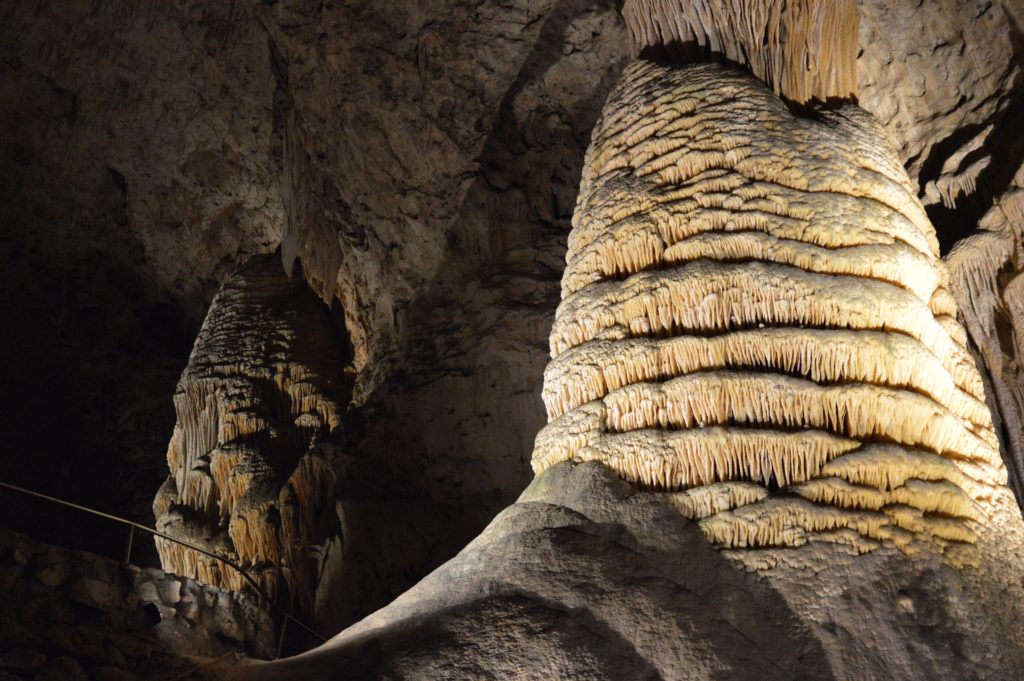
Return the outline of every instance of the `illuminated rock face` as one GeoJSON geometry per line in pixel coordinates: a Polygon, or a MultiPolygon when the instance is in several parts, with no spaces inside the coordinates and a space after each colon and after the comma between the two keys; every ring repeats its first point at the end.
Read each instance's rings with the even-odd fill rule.
{"type": "Polygon", "coordinates": [[[537,438],[532,464],[537,472],[564,460],[599,460],[631,483],[672,494],[673,504],[699,522],[707,538],[728,549],[792,547],[818,541],[840,544],[858,553],[892,545],[909,554],[934,549],[956,563],[970,559],[970,547],[1006,480],[980,376],[966,348],[933,229],[898,158],[872,117],[851,103],[797,117],[762,83],[733,68],[711,64],[673,68],[642,60],[632,63],[609,98],[588,150],[569,246],[543,394],[550,421],[537,438]]]}
{"type": "MultiPolygon", "coordinates": [[[[178,418],[167,452],[170,474],[153,503],[158,529],[229,558],[245,567],[273,598],[290,598],[293,607],[309,612],[317,576],[314,547],[323,544],[337,525],[333,504],[333,476],[329,462],[320,456],[314,442],[338,428],[348,386],[345,377],[346,356],[327,312],[309,290],[286,279],[277,256],[264,256],[252,260],[225,283],[213,302],[173,398],[178,418]]],[[[217,561],[173,542],[157,539],[163,569],[237,591],[245,585],[243,576],[217,561]]]]}

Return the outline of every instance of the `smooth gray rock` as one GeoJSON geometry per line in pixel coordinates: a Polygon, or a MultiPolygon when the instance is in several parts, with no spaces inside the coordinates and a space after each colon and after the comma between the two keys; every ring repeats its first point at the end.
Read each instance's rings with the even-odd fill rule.
{"type": "MultiPolygon", "coordinates": [[[[1019,627],[1012,619],[1020,614],[1020,561],[1011,560],[1006,571],[1016,570],[1016,587],[987,582],[947,567],[884,550],[862,556],[794,550],[774,569],[755,573],[711,547],[693,523],[676,513],[659,494],[638,492],[598,464],[565,464],[547,470],[467,548],[388,606],[339,634],[324,646],[294,658],[236,669],[233,677],[256,680],[354,678],[522,678],[772,680],[842,680],[1009,679],[1022,662],[1019,627]],[[1015,600],[1002,614],[990,611],[996,599],[1015,600]]],[[[1019,544],[1019,528],[1010,533],[1019,544]]]]}

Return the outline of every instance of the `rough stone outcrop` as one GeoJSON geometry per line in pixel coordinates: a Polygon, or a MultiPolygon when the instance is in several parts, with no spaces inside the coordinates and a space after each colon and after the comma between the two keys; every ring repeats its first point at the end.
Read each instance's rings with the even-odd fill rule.
{"type": "Polygon", "coordinates": [[[1021,101],[1021,57],[1024,52],[1024,3],[983,0],[936,0],[928,2],[892,2],[888,0],[859,0],[860,24],[860,52],[858,56],[860,104],[877,118],[889,133],[936,224],[941,241],[948,246],[974,229],[994,197],[1001,195],[1020,162],[1021,101]]]}
{"type": "Polygon", "coordinates": [[[88,255],[91,246],[115,251],[149,276],[160,290],[173,292],[195,314],[222,280],[251,255],[273,251],[280,241],[283,207],[277,186],[279,143],[271,114],[275,89],[266,37],[242,0],[231,0],[212,6],[200,0],[185,0],[157,6],[122,0],[96,2],[14,1],[1,9],[5,74],[0,118],[6,135],[3,167],[14,181],[4,187],[5,200],[21,197],[19,205],[4,207],[16,227],[37,226],[50,242],[38,247],[73,258],[88,255]],[[60,218],[66,214],[79,216],[78,230],[60,218]]]}
{"type": "MultiPolygon", "coordinates": [[[[316,553],[337,534],[332,463],[316,448],[317,441],[338,429],[347,401],[346,352],[326,310],[304,285],[287,280],[275,255],[254,258],[225,282],[214,300],[173,398],[178,418],[166,455],[171,473],[153,501],[158,529],[237,562],[252,574],[270,596],[307,613],[311,612],[322,556],[316,553]]],[[[245,586],[243,575],[216,560],[170,540],[156,539],[164,569],[236,591],[245,586]]]]}
{"type": "Polygon", "coordinates": [[[91,553],[58,548],[8,531],[0,531],[0,587],[5,591],[0,606],[0,678],[46,681],[134,681],[142,679],[170,679],[193,672],[192,678],[205,678],[200,669],[212,659],[246,655],[266,659],[275,655],[274,624],[254,600],[242,594],[231,593],[159,571],[122,564],[91,553]]]}

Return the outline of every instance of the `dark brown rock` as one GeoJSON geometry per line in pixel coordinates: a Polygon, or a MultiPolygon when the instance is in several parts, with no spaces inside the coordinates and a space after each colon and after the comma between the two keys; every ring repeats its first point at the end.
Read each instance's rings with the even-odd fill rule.
{"type": "Polygon", "coordinates": [[[61,656],[50,659],[47,663],[40,668],[33,677],[33,681],[88,681],[88,677],[85,671],[79,663],[71,658],[61,656]]]}
{"type": "Polygon", "coordinates": [[[18,647],[13,647],[0,654],[0,667],[14,673],[22,674],[30,672],[39,668],[47,661],[47,656],[36,650],[18,647]]]}
{"type": "Polygon", "coordinates": [[[141,678],[137,675],[116,667],[103,666],[93,668],[89,670],[89,677],[91,681],[137,681],[141,678]]]}

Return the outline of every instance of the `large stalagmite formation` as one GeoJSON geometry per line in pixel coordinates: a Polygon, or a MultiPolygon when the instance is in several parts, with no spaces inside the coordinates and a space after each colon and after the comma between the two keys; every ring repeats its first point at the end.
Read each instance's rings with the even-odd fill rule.
{"type": "MultiPolygon", "coordinates": [[[[709,64],[674,67],[640,59],[628,68],[607,102],[588,151],[551,343],[552,360],[545,373],[544,398],[550,421],[537,438],[533,465],[537,472],[564,460],[599,460],[636,485],[672,493],[678,509],[699,520],[706,537],[727,548],[796,547],[812,542],[840,543],[856,553],[891,545],[911,554],[930,548],[958,563],[972,558],[969,548],[1006,478],[980,376],[967,349],[932,227],[895,152],[877,122],[853,104],[832,105],[799,117],[760,82],[731,67],[709,64]]],[[[843,82],[856,40],[836,41],[825,72],[788,94],[799,101],[851,92],[853,87],[819,89],[814,84],[843,82]]],[[[774,60],[753,54],[748,66],[781,89],[816,50],[812,39],[800,34],[801,56],[780,47],[774,60]],[[761,63],[778,63],[774,71],[759,70],[761,63]]],[[[636,17],[645,9],[688,20],[698,3],[634,3],[627,8],[641,47],[653,35],[636,17]]],[[[846,3],[788,3],[790,12],[845,7],[846,3]]],[[[848,17],[824,16],[821,25],[848,25],[848,17]]],[[[711,24],[746,25],[736,17],[711,24]]],[[[782,3],[748,3],[777,10],[782,3]]]]}
{"type": "MultiPolygon", "coordinates": [[[[338,429],[348,387],[345,353],[327,311],[305,286],[288,281],[276,256],[258,256],[227,280],[215,297],[173,398],[178,419],[166,454],[171,473],[153,502],[158,529],[238,562],[252,574],[272,598],[290,599],[292,606],[309,612],[317,578],[314,547],[323,543],[335,529],[332,465],[315,448],[316,440],[338,429]]],[[[164,569],[233,590],[244,588],[243,576],[219,562],[169,540],[156,540],[164,569]]]]}

